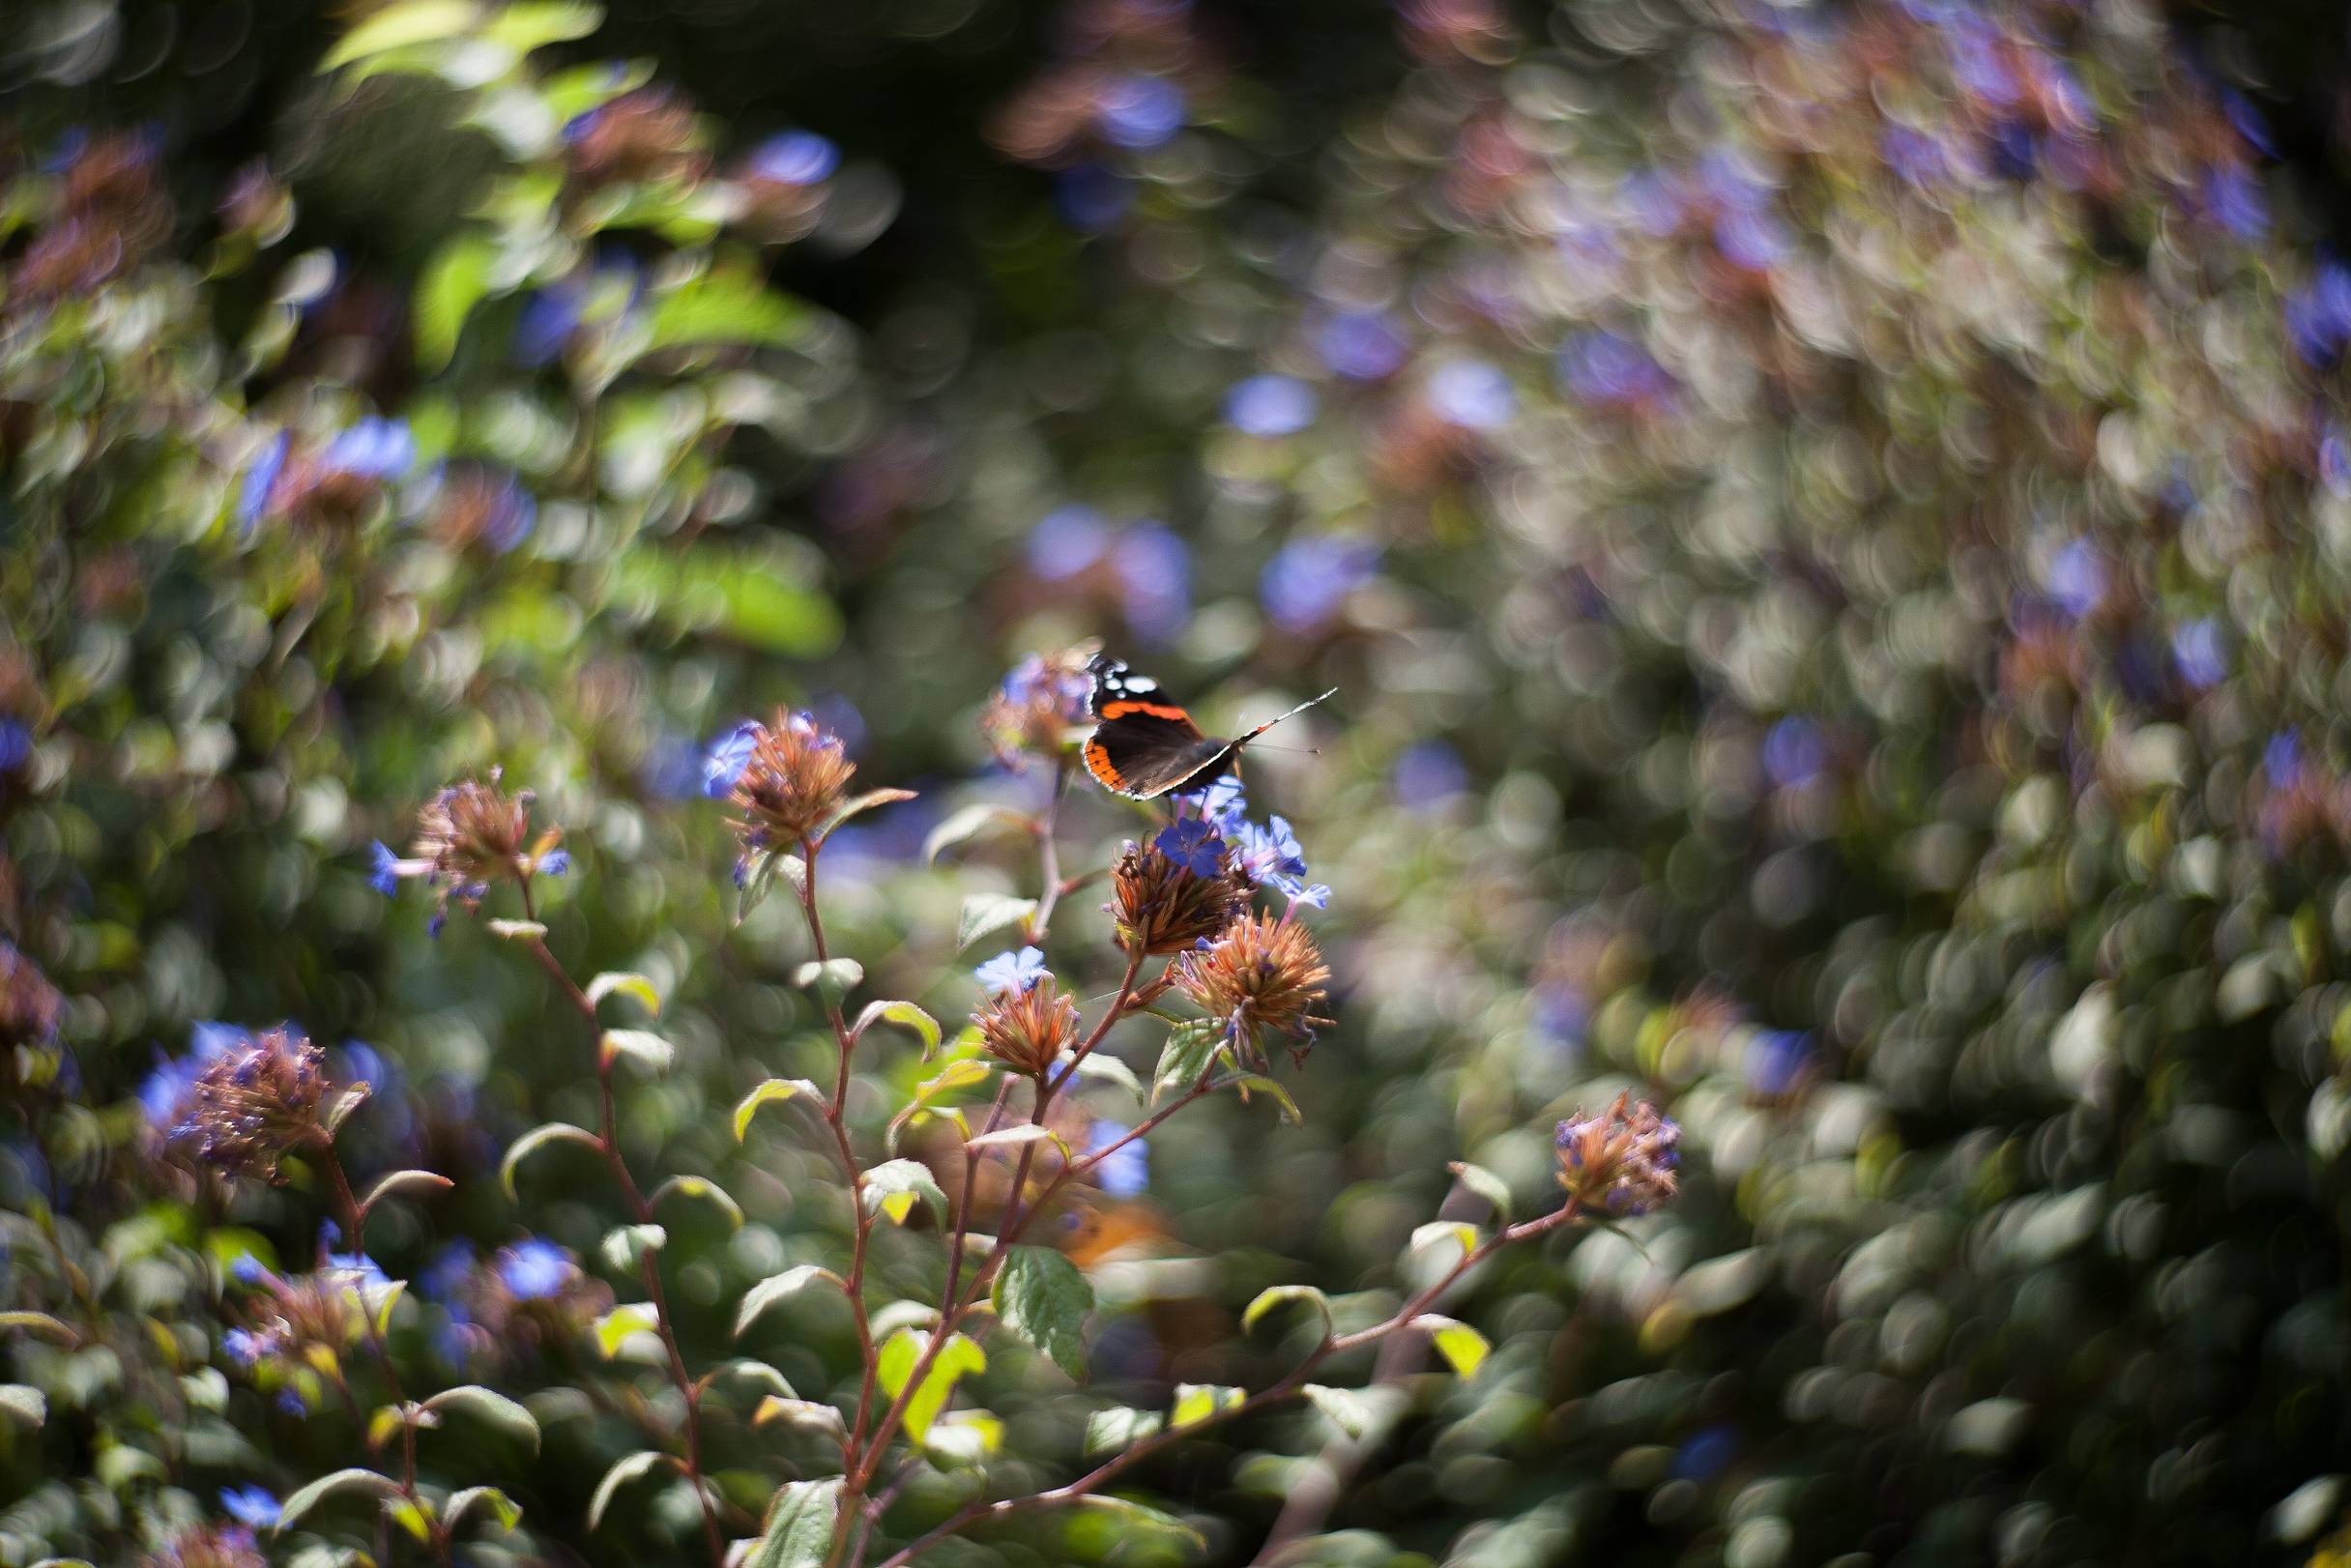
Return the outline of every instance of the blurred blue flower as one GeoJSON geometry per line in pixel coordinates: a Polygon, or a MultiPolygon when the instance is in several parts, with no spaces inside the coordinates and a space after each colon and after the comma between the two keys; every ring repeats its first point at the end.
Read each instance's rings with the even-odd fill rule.
{"type": "Polygon", "coordinates": [[[1121,590],[1121,603],[1130,627],[1144,640],[1157,644],[1169,643],[1180,632],[1189,616],[1191,604],[1189,550],[1167,525],[1146,519],[1129,527],[1115,549],[1114,563],[1121,590]]]}
{"type": "Polygon", "coordinates": [[[259,1486],[245,1486],[236,1488],[222,1488],[219,1493],[220,1501],[228,1514],[240,1523],[253,1528],[268,1528],[276,1525],[280,1516],[281,1506],[277,1497],[259,1486]]]}
{"type": "Polygon", "coordinates": [[[457,1297],[472,1271],[476,1254],[472,1242],[459,1237],[445,1244],[435,1252],[430,1263],[417,1275],[416,1284],[419,1292],[425,1298],[436,1302],[450,1303],[457,1297]]]}
{"type": "Polygon", "coordinates": [[[1765,774],[1774,786],[1785,789],[1802,786],[1817,776],[1827,762],[1827,745],[1816,723],[1800,715],[1790,715],[1776,721],[1766,733],[1760,752],[1765,774]]]}
{"type": "Polygon", "coordinates": [[[1083,233],[1102,233],[1117,224],[1134,203],[1135,182],[1099,164],[1087,163],[1061,172],[1055,178],[1054,198],[1056,208],[1066,222],[1083,233]]]}
{"type": "Polygon", "coordinates": [[[1907,126],[1894,124],[1885,131],[1880,139],[1880,157],[1899,178],[1915,187],[1929,186],[1947,179],[1952,172],[1951,161],[1941,142],[1933,136],[1907,126]]]}
{"type": "Polygon", "coordinates": [[[1161,145],[1175,135],[1185,123],[1187,108],[1186,97],[1178,87],[1161,77],[1129,73],[1109,84],[1098,96],[1095,112],[1096,123],[1106,140],[1128,149],[1146,149],[1161,145]]]}
{"type": "Polygon", "coordinates": [[[1228,392],[1222,409],[1225,421],[1248,435],[1265,438],[1281,437],[1298,433],[1314,421],[1319,402],[1313,388],[1292,376],[1263,373],[1237,383],[1228,392]]]}
{"type": "Polygon", "coordinates": [[[1579,334],[1561,350],[1557,368],[1569,392],[1585,401],[1624,404],[1663,397],[1672,390],[1673,380],[1643,346],[1613,331],[1596,329],[1579,334]]]}
{"type": "Polygon", "coordinates": [[[229,1275],[240,1284],[249,1287],[257,1286],[268,1277],[268,1271],[259,1259],[248,1251],[239,1255],[229,1267],[229,1275]]]}
{"type": "Polygon", "coordinates": [[[978,967],[973,973],[984,992],[990,996],[1011,992],[1025,993],[1049,976],[1042,950],[1034,946],[1024,946],[1016,952],[1005,952],[978,967]]]}
{"type": "Polygon", "coordinates": [[[2277,148],[2266,120],[2258,108],[2242,94],[2231,89],[2222,89],[2219,95],[2227,119],[2245,140],[2264,155],[2273,158],[2277,156],[2277,148]]]}
{"type": "Polygon", "coordinates": [[[1030,570],[1047,581],[1064,580],[1089,568],[1101,559],[1108,545],[1110,531],[1099,514],[1090,508],[1076,505],[1059,508],[1037,522],[1030,531],[1027,545],[1027,561],[1030,570]]]}
{"type": "Polygon", "coordinates": [[[2266,776],[2273,786],[2287,786],[2298,778],[2304,764],[2303,748],[2298,730],[2289,729],[2275,733],[2264,748],[2263,765],[2266,776]]]}
{"type": "Polygon", "coordinates": [[[193,1026],[189,1053],[176,1060],[158,1057],[158,1064],[141,1085],[137,1094],[150,1125],[160,1131],[169,1129],[176,1109],[206,1067],[232,1048],[251,1040],[248,1031],[209,1020],[193,1026]]]}
{"type": "Polygon", "coordinates": [[[746,719],[740,722],[715,740],[706,749],[703,769],[703,793],[711,799],[723,799],[730,795],[755,750],[761,727],[756,721],[746,719]]]}
{"type": "Polygon", "coordinates": [[[0,717],[0,771],[14,771],[30,760],[34,747],[34,739],[30,728],[15,717],[0,717]]]}
{"type": "Polygon", "coordinates": [[[566,279],[530,293],[523,302],[514,328],[511,352],[517,364],[527,368],[539,368],[556,362],[580,325],[585,291],[574,281],[566,279]]]}
{"type": "Polygon", "coordinates": [[[2339,500],[2351,496],[2351,443],[2347,443],[2344,431],[2340,426],[2330,425],[2320,442],[2318,466],[2321,479],[2331,493],[2339,500]]]}
{"type": "Polygon", "coordinates": [[[1414,743],[1400,753],[1392,770],[1391,787],[1399,804],[1417,815],[1440,811],[1468,791],[1469,775],[1457,751],[1443,740],[1432,740],[1414,743]]]}
{"type": "Polygon", "coordinates": [[[2324,365],[2338,358],[2346,342],[2351,342],[2351,271],[2331,258],[2321,263],[2311,283],[2288,296],[2284,305],[2287,332],[2299,355],[2310,365],[2324,365]]]}
{"type": "Polygon", "coordinates": [[[1789,1093],[1797,1085],[1813,1055],[1813,1037],[1805,1031],[1777,1030],[1757,1031],[1747,1043],[1742,1061],[1743,1076],[1750,1090],[1762,1096],[1777,1097],[1789,1093]]]}
{"type": "Polygon", "coordinates": [[[2209,689],[2227,677],[2227,657],[2219,624],[2211,618],[2201,618],[2183,624],[2174,631],[2172,641],[2174,658],[2182,679],[2198,690],[2209,689]]]}
{"type": "Polygon", "coordinates": [[[1429,376],[1427,391],[1429,406],[1440,419],[1466,429],[1489,430],[1500,427],[1515,417],[1517,406],[1515,392],[1502,370],[1484,361],[1453,361],[1437,366],[1429,376]]]}
{"type": "Polygon", "coordinates": [[[564,1248],[542,1239],[531,1238],[501,1250],[496,1264],[498,1277],[508,1292],[519,1300],[537,1300],[561,1292],[569,1279],[574,1265],[564,1248]]]}
{"type": "Polygon", "coordinates": [[[567,874],[571,866],[571,856],[567,850],[557,848],[547,852],[538,857],[535,867],[537,875],[559,878],[567,874]]]}
{"type": "Polygon", "coordinates": [[[241,1367],[252,1367],[266,1351],[267,1346],[261,1338],[250,1331],[240,1327],[231,1327],[222,1334],[221,1349],[233,1363],[241,1367]]]}
{"type": "Polygon", "coordinates": [[[247,534],[266,512],[272,492],[284,467],[290,448],[290,434],[280,430],[255,458],[246,474],[240,491],[236,513],[242,527],[247,534]]]}
{"type": "Polygon", "coordinates": [[[1293,539],[1282,547],[1263,569],[1260,582],[1260,597],[1268,615],[1285,630],[1303,635],[1320,629],[1335,615],[1350,593],[1374,576],[1379,557],[1379,547],[1362,541],[1326,535],[1293,539]]]}
{"type": "Polygon", "coordinates": [[[644,794],[655,799],[678,800],[702,795],[705,782],[705,752],[690,737],[666,732],[653,740],[637,769],[637,783],[644,794]]]}
{"type": "MultiPolygon", "coordinates": [[[[1130,1199],[1140,1196],[1148,1186],[1148,1162],[1146,1139],[1134,1139],[1104,1157],[1091,1173],[1101,1190],[1114,1198],[1130,1199]]],[[[1129,1133],[1129,1127],[1111,1121],[1096,1121],[1088,1130],[1086,1155],[1096,1156],[1129,1133]]]]}
{"type": "Polygon", "coordinates": [[[790,185],[814,185],[831,176],[839,166],[840,153],[829,139],[806,131],[792,131],[771,135],[756,145],[745,158],[744,174],[749,178],[790,185]]]}
{"type": "Polygon", "coordinates": [[[1213,877],[1222,870],[1226,846],[1209,823],[1194,818],[1185,818],[1167,825],[1153,839],[1153,847],[1171,861],[1199,877],[1213,877]]]}
{"type": "Polygon", "coordinates": [[[1581,1045],[1589,1022],[1590,1008],[1581,990],[1565,981],[1552,981],[1537,987],[1532,994],[1534,1028],[1545,1039],[1562,1045],[1581,1045]]]}
{"type": "Polygon", "coordinates": [[[2091,614],[2105,598],[2108,579],[2104,559],[2096,546],[2086,539],[2075,539],[2063,547],[2050,563],[2048,588],[2051,597],[2070,618],[2077,621],[2091,614]]]}
{"type": "Polygon", "coordinates": [[[2268,229],[2268,210],[2262,185],[2250,171],[2241,166],[2229,165],[2213,169],[2207,174],[2202,192],[2204,206],[2213,218],[2240,238],[2250,240],[2261,238],[2268,229]]]}
{"type": "Polygon", "coordinates": [[[1718,215],[1712,227],[1716,245],[1722,254],[1739,268],[1752,272],[1765,272],[1784,259],[1793,246],[1787,227],[1774,212],[1762,207],[1736,207],[1718,215]]]}
{"type": "Polygon", "coordinates": [[[1338,312],[1322,322],[1314,334],[1317,354],[1332,372],[1350,381],[1377,381],[1393,373],[1403,363],[1408,347],[1404,336],[1384,312],[1338,312]]]}
{"type": "Polygon", "coordinates": [[[371,847],[371,866],[368,880],[371,887],[387,897],[395,895],[398,889],[401,860],[382,840],[374,840],[371,847]]]}
{"type": "Polygon", "coordinates": [[[413,435],[404,421],[366,416],[330,439],[320,457],[326,467],[381,480],[400,477],[414,465],[417,450],[413,435]]]}
{"type": "Polygon", "coordinates": [[[303,1416],[308,1412],[308,1408],[301,1393],[294,1387],[288,1386],[280,1389],[275,1400],[276,1407],[283,1413],[295,1416],[303,1416]]]}
{"type": "Polygon", "coordinates": [[[1677,1451],[1672,1462],[1671,1472],[1674,1479],[1699,1483],[1707,1482],[1723,1470],[1737,1454],[1738,1444],[1735,1430],[1727,1425],[1716,1424],[1702,1429],[1688,1438],[1677,1451]]]}
{"type": "Polygon", "coordinates": [[[1670,233],[1679,225],[1686,210],[1678,179],[1660,170],[1650,169],[1628,174],[1619,184],[1618,195],[1641,229],[1653,237],[1661,237],[1670,233]]]}
{"type": "Polygon", "coordinates": [[[1239,855],[1241,866],[1252,881],[1265,884],[1277,877],[1301,877],[1308,871],[1302,849],[1288,820],[1275,814],[1265,828],[1244,822],[1239,834],[1239,855]]]}
{"type": "Polygon", "coordinates": [[[1246,795],[1242,781],[1236,774],[1222,774],[1204,788],[1173,797],[1176,802],[1192,804],[1198,816],[1211,827],[1219,836],[1231,837],[1238,832],[1244,822],[1247,808],[1246,795]]]}

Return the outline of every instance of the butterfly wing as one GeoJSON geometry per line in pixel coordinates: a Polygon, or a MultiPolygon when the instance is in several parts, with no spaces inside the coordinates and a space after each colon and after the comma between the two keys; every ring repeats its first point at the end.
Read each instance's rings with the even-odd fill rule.
{"type": "Polygon", "coordinates": [[[1083,750],[1090,773],[1109,790],[1137,799],[1152,799],[1171,791],[1222,759],[1232,749],[1229,742],[1205,736],[1186,710],[1161,696],[1156,681],[1133,673],[1123,661],[1097,654],[1088,666],[1093,682],[1090,706],[1096,724],[1083,750]]]}

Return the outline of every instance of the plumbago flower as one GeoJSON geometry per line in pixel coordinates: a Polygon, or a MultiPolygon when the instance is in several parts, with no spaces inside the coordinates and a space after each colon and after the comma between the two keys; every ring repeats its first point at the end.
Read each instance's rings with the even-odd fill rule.
{"type": "Polygon", "coordinates": [[[1089,642],[1052,654],[1034,653],[1016,666],[991,697],[982,713],[980,727],[991,751],[1001,763],[1019,771],[1031,757],[1062,762],[1073,754],[1081,727],[1087,723],[1092,682],[1086,667],[1100,646],[1089,642]]]}
{"type": "Polygon", "coordinates": [[[251,1176],[280,1184],[279,1159],[326,1134],[321,1117],[328,1089],[322,1050],[285,1025],[259,1035],[228,1046],[200,1070],[176,1108],[166,1143],[176,1156],[212,1167],[230,1176],[251,1176]]]}
{"type": "Polygon", "coordinates": [[[1241,1059],[1263,1069],[1262,1037],[1269,1033],[1291,1040],[1293,1059],[1302,1060],[1317,1029],[1332,1022],[1315,1013],[1324,1002],[1330,973],[1312,936],[1295,917],[1260,915],[1237,918],[1212,943],[1178,958],[1172,972],[1175,988],[1209,1016],[1241,1059]]]}
{"type": "Polygon", "coordinates": [[[470,914],[477,911],[494,884],[504,881],[526,883],[535,876],[564,876],[570,866],[569,853],[561,848],[563,829],[553,827],[533,837],[530,825],[531,792],[505,793],[500,769],[493,769],[487,781],[465,780],[443,789],[419,814],[417,836],[409,857],[396,857],[381,840],[373,844],[370,885],[391,897],[403,880],[420,878],[440,890],[433,930],[441,930],[452,901],[470,914]]]}

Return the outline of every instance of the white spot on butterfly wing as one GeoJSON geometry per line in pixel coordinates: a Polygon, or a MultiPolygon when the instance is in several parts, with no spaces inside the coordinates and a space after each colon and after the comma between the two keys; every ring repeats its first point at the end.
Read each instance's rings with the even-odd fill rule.
{"type": "Polygon", "coordinates": [[[1159,689],[1159,683],[1152,678],[1139,676],[1128,678],[1124,682],[1125,690],[1136,693],[1149,693],[1159,689]]]}

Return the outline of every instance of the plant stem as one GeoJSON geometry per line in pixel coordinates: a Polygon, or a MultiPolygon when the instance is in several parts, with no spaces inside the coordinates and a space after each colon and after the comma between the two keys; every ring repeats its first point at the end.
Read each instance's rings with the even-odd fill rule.
{"type": "MultiPolygon", "coordinates": [[[[699,1429],[700,1390],[688,1373],[675,1330],[653,1247],[642,1247],[638,1254],[639,1276],[656,1318],[655,1327],[674,1381],[684,1403],[685,1471],[700,1505],[706,1544],[713,1568],[725,1568],[725,1547],[714,1503],[703,1468],[699,1429]]],[[[595,1061],[599,1098],[599,1147],[634,1223],[651,1224],[653,1209],[635,1182],[618,1141],[613,1067],[603,1049],[595,1005],[547,946],[543,936],[534,935],[527,941],[532,953],[566,996],[587,1026],[595,1061]]],[[[537,920],[528,878],[521,883],[525,919],[537,920]]]]}

